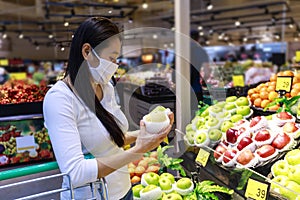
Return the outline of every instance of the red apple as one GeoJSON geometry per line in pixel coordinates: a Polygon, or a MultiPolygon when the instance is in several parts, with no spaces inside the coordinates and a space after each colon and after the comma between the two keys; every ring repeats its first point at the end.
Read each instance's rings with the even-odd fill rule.
{"type": "Polygon", "coordinates": [[[271,145],[268,144],[264,145],[256,150],[256,153],[262,158],[266,158],[270,156],[275,153],[275,148],[271,145]]]}
{"type": "Polygon", "coordinates": [[[292,115],[290,113],[286,112],[281,112],[277,114],[277,117],[282,120],[285,120],[292,119],[292,115]]]}
{"type": "Polygon", "coordinates": [[[283,127],[283,131],[287,133],[291,133],[295,132],[300,128],[297,127],[295,122],[287,122],[283,127]]]}
{"type": "Polygon", "coordinates": [[[214,152],[214,157],[216,160],[219,159],[222,154],[223,156],[223,153],[228,149],[224,146],[226,145],[220,144],[216,147],[216,148],[214,152]]]}
{"type": "Polygon", "coordinates": [[[254,138],[255,140],[261,142],[261,141],[265,141],[271,138],[271,135],[269,131],[270,130],[264,129],[262,130],[261,130],[258,132],[256,134],[254,138]]]}
{"type": "Polygon", "coordinates": [[[235,144],[237,141],[238,135],[239,137],[239,132],[238,130],[233,128],[229,128],[226,132],[226,139],[228,143],[235,144]]]}
{"type": "Polygon", "coordinates": [[[243,137],[240,141],[237,146],[237,149],[240,150],[240,151],[253,142],[253,141],[250,137],[246,136],[247,137],[243,137]]]}
{"type": "Polygon", "coordinates": [[[239,126],[245,124],[245,122],[248,120],[243,119],[241,120],[240,120],[234,124],[236,125],[234,126],[239,126]]]}
{"type": "Polygon", "coordinates": [[[253,127],[260,122],[261,118],[261,116],[257,116],[253,118],[252,119],[250,123],[250,127],[253,127]]]}
{"type": "Polygon", "coordinates": [[[285,133],[279,133],[274,139],[271,145],[275,148],[280,149],[282,149],[284,147],[290,142],[291,138],[285,133]]]}
{"type": "Polygon", "coordinates": [[[242,151],[238,157],[237,158],[237,162],[243,165],[245,165],[249,163],[255,156],[254,155],[250,149],[245,149],[247,150],[242,151]]]}
{"type": "Polygon", "coordinates": [[[233,149],[228,149],[224,152],[224,156],[223,159],[224,163],[228,163],[230,161],[236,156],[237,152],[237,150],[233,149]]]}

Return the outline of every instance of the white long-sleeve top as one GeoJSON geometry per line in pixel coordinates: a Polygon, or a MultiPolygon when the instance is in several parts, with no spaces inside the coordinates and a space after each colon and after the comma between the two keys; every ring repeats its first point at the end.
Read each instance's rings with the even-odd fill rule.
{"type": "MultiPolygon", "coordinates": [[[[96,181],[98,172],[97,162],[96,159],[84,159],[84,153],[90,153],[96,157],[104,157],[123,152],[123,149],[113,143],[108,132],[95,114],[88,109],[82,102],[69,88],[64,82],[58,81],[47,93],[44,99],[43,110],[45,126],[48,130],[57,162],[61,172],[69,174],[74,187],[82,186],[87,183],[96,181]]],[[[123,197],[129,191],[131,184],[127,166],[124,166],[105,177],[108,184],[109,199],[117,200],[123,197]]],[[[120,109],[115,100],[114,89],[110,82],[107,86],[103,87],[103,98],[101,102],[105,109],[107,110],[117,118],[123,131],[128,130],[128,122],[125,116],[120,109]]],[[[88,187],[75,189],[75,200],[91,198],[91,189],[88,187]]],[[[70,192],[63,192],[60,199],[70,199],[70,192]]],[[[66,177],[63,182],[63,187],[68,185],[66,177]]]]}

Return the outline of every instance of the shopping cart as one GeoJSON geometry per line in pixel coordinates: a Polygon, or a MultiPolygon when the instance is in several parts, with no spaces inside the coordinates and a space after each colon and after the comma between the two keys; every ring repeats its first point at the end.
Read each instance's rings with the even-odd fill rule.
{"type": "MultiPolygon", "coordinates": [[[[69,175],[65,173],[57,173],[59,174],[50,175],[23,181],[0,186],[0,192],[4,189],[10,188],[35,182],[62,177],[66,177],[70,184],[66,187],[51,190],[43,192],[33,194],[25,196],[15,199],[16,200],[21,200],[38,199],[38,198],[62,192],[69,191],[71,200],[75,200],[77,196],[74,196],[74,189],[80,188],[88,186],[90,187],[92,197],[86,200],[97,200],[97,195],[98,191],[103,200],[108,200],[108,193],[107,184],[105,178],[99,179],[97,181],[75,188],[72,186],[72,182],[69,175]]],[[[26,167],[15,169],[0,172],[0,181],[19,177],[34,174],[48,171],[53,170],[57,170],[58,168],[57,162],[53,161],[54,162],[50,162],[26,167]]]]}

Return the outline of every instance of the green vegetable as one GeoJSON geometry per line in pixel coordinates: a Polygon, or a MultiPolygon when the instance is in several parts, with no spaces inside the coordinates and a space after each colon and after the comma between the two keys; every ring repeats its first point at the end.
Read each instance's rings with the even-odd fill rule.
{"type": "Polygon", "coordinates": [[[174,158],[170,157],[166,154],[164,153],[167,149],[175,147],[173,146],[167,146],[161,147],[160,145],[157,149],[158,157],[158,162],[159,162],[161,167],[160,168],[160,172],[165,167],[172,170],[178,170],[179,172],[182,176],[186,176],[186,173],[183,168],[180,164],[182,161],[183,163],[183,159],[178,158],[174,158]]]}
{"type": "Polygon", "coordinates": [[[300,96],[295,96],[289,99],[285,96],[281,97],[274,99],[274,101],[268,104],[264,109],[265,112],[268,108],[279,104],[282,105],[277,111],[277,113],[285,111],[290,113],[293,114],[292,109],[291,109],[293,105],[297,103],[300,98],[300,96]]]}

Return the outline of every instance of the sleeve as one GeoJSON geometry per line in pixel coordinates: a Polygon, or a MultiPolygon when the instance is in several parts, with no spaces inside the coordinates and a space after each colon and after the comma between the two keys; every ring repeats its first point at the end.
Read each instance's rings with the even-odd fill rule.
{"type": "Polygon", "coordinates": [[[75,187],[83,185],[89,182],[93,182],[97,180],[98,168],[96,159],[85,159],[82,151],[81,144],[80,136],[78,131],[76,121],[74,116],[74,112],[73,101],[64,94],[61,92],[52,92],[47,94],[44,100],[43,107],[43,111],[45,123],[45,126],[48,130],[51,141],[55,155],[57,161],[61,172],[69,174],[73,185],[75,187]]]}

